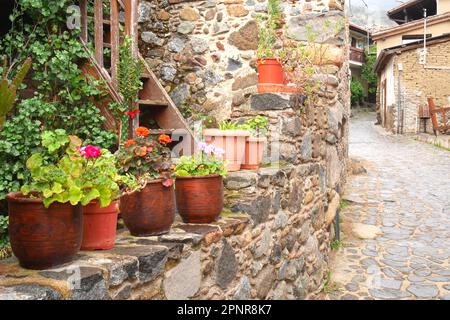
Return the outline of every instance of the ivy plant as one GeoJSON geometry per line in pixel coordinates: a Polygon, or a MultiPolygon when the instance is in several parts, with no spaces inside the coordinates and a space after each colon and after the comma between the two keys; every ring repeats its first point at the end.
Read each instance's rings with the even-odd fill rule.
{"type": "MultiPolygon", "coordinates": [[[[104,83],[81,73],[80,65],[85,62],[89,54],[79,40],[79,30],[68,30],[66,24],[68,7],[79,2],[74,0],[17,0],[14,11],[10,17],[12,28],[0,41],[0,56],[8,56],[8,65],[14,65],[23,61],[29,56],[32,60],[32,67],[27,82],[29,91],[34,91],[34,96],[30,99],[17,101],[16,106],[9,114],[0,133],[0,162],[4,165],[0,166],[0,200],[5,198],[6,193],[16,191],[29,174],[26,168],[26,161],[40,145],[40,135],[43,131],[64,128],[68,134],[78,136],[87,144],[97,145],[103,148],[113,148],[116,144],[117,136],[114,132],[104,129],[103,124],[105,119],[96,106],[96,102],[105,96],[104,83]]],[[[93,2],[89,1],[91,7],[93,2]]]]}

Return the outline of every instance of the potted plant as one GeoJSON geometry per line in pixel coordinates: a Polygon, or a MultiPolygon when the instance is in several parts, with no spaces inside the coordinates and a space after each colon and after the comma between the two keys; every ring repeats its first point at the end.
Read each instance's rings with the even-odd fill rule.
{"type": "Polygon", "coordinates": [[[258,169],[262,161],[264,149],[267,142],[267,128],[268,118],[258,115],[250,119],[245,122],[241,127],[247,130],[251,133],[251,137],[247,137],[246,144],[244,162],[242,163],[241,168],[247,170],[254,170],[258,169]]]}
{"type": "Polygon", "coordinates": [[[275,51],[274,48],[277,38],[277,34],[276,30],[281,21],[281,9],[279,0],[270,0],[268,6],[268,15],[267,20],[263,21],[261,17],[258,18],[259,24],[259,38],[257,54],[258,84],[259,93],[264,93],[270,91],[270,88],[285,85],[285,77],[282,64],[275,51]]]}
{"type": "Polygon", "coordinates": [[[206,143],[214,145],[216,147],[224,150],[224,154],[221,155],[222,159],[227,161],[227,170],[231,172],[240,170],[242,161],[244,160],[246,138],[250,136],[250,132],[241,128],[237,121],[231,121],[222,121],[219,125],[219,129],[203,129],[203,135],[206,143]]]}
{"type": "Polygon", "coordinates": [[[80,248],[82,239],[83,220],[82,205],[88,203],[94,198],[89,189],[83,187],[82,175],[85,169],[85,161],[79,151],[79,139],[73,136],[68,136],[64,130],[42,132],[42,148],[28,159],[26,165],[29,172],[28,182],[21,187],[21,192],[10,193],[7,197],[9,212],[9,233],[12,250],[22,267],[32,269],[44,269],[54,267],[71,261],[80,248]]]}
{"type": "Polygon", "coordinates": [[[149,136],[149,130],[145,127],[139,127],[135,129],[136,138],[128,140],[122,145],[117,154],[119,164],[124,173],[130,174],[135,177],[137,183],[136,188],[130,189],[122,196],[120,204],[120,211],[125,224],[133,236],[145,236],[160,235],[169,232],[170,228],[173,223],[175,214],[175,209],[173,169],[174,169],[170,156],[171,150],[166,146],[172,141],[170,137],[166,135],[160,135],[157,139],[153,137],[149,136]]]}
{"type": "Polygon", "coordinates": [[[116,158],[108,150],[89,145],[79,149],[86,162],[85,171],[82,177],[84,182],[84,186],[89,187],[89,194],[92,199],[88,204],[84,205],[83,210],[84,223],[81,250],[106,250],[114,247],[115,241],[119,208],[120,187],[123,185],[131,188],[135,187],[135,182],[132,176],[119,175],[116,158]]]}
{"type": "Polygon", "coordinates": [[[225,151],[213,145],[202,142],[198,147],[200,153],[192,156],[182,156],[179,160],[175,168],[176,180],[176,199],[178,212],[185,223],[210,223],[216,220],[219,216],[223,209],[223,178],[226,174],[226,164],[221,158],[225,151]]]}

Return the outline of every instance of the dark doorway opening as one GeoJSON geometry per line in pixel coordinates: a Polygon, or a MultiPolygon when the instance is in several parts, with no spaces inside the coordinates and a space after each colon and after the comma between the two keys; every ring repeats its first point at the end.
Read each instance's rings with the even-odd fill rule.
{"type": "Polygon", "coordinates": [[[10,15],[13,11],[15,3],[15,0],[3,0],[1,1],[0,20],[0,38],[1,38],[10,30],[11,26],[11,22],[9,18],[10,15]]]}

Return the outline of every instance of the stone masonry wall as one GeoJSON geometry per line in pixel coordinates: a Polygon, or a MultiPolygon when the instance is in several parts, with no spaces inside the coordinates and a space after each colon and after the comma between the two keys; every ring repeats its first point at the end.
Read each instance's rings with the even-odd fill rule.
{"type": "Polygon", "coordinates": [[[267,1],[243,0],[163,1],[141,1],[139,13],[141,37],[140,49],[180,109],[188,116],[191,108],[196,114],[213,115],[219,120],[230,118],[242,120],[257,114],[269,117],[269,144],[265,157],[266,164],[259,170],[230,173],[225,180],[225,209],[217,223],[205,225],[182,224],[178,218],[169,234],[158,237],[134,238],[124,229],[120,230],[115,249],[98,252],[82,252],[72,264],[57,269],[35,272],[21,269],[14,258],[0,263],[0,298],[43,299],[310,299],[322,289],[327,277],[330,243],[333,239],[333,222],[339,206],[341,186],[344,181],[348,154],[348,125],[350,104],[347,25],[343,11],[344,1],[322,0],[283,2],[286,24],[285,37],[306,42],[310,28],[320,34],[320,41],[329,48],[314,79],[319,84],[310,103],[303,104],[301,96],[282,94],[256,94],[257,73],[254,69],[258,36],[255,15],[267,11],[267,1]]]}

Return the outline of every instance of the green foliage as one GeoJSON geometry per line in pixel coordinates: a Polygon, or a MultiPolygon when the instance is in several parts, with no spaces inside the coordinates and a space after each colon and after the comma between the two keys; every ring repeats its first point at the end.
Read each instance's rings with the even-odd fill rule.
{"type": "Polygon", "coordinates": [[[275,24],[273,20],[269,19],[265,21],[259,16],[257,20],[259,24],[259,36],[257,54],[258,59],[271,58],[275,58],[275,53],[273,49],[275,44],[276,40],[275,24]]]}
{"type": "Polygon", "coordinates": [[[268,2],[268,6],[267,10],[269,17],[270,20],[277,22],[279,22],[281,18],[282,12],[281,3],[280,5],[280,0],[269,0],[268,2]]]}
{"type": "MultiPolygon", "coordinates": [[[[27,160],[26,165],[29,175],[29,182],[21,186],[21,192],[25,195],[42,198],[45,208],[55,202],[88,205],[92,200],[99,199],[101,207],[106,207],[115,199],[119,197],[120,191],[119,183],[128,180],[119,175],[115,158],[108,150],[104,149],[96,157],[83,154],[82,142],[77,136],[68,136],[64,130],[60,129],[53,131],[46,131],[41,134],[42,141],[42,147],[39,153],[35,153],[27,160]]],[[[92,148],[98,149],[92,146],[86,146],[92,148]]]]}
{"type": "Polygon", "coordinates": [[[268,118],[263,116],[258,115],[254,117],[247,120],[244,124],[240,125],[240,128],[244,130],[249,130],[253,137],[254,136],[263,136],[267,135],[267,130],[268,118]]]}
{"type": "Polygon", "coordinates": [[[378,79],[377,75],[375,71],[375,66],[377,57],[376,52],[376,45],[374,45],[369,48],[369,52],[365,52],[365,61],[362,67],[361,74],[362,78],[367,81],[368,85],[368,92],[374,94],[372,93],[376,93],[377,87],[377,83],[378,79]]]}
{"type": "Polygon", "coordinates": [[[200,176],[216,174],[223,176],[226,176],[226,167],[224,161],[212,155],[201,154],[196,156],[182,156],[179,160],[175,169],[175,174],[180,177],[187,176],[200,176]]]}
{"type": "Polygon", "coordinates": [[[354,105],[358,103],[363,100],[364,94],[364,90],[362,84],[358,80],[352,79],[351,84],[351,104],[354,105]]]}
{"type": "Polygon", "coordinates": [[[9,220],[7,216],[0,216],[0,249],[8,246],[9,245],[8,230],[9,220]]]}
{"type": "Polygon", "coordinates": [[[334,250],[338,250],[343,247],[343,244],[341,240],[334,240],[331,244],[331,249],[334,250]]]}
{"type": "Polygon", "coordinates": [[[6,56],[4,59],[2,80],[1,78],[0,83],[0,131],[3,126],[6,116],[11,110],[16,100],[17,91],[21,85],[25,77],[29,71],[31,67],[31,59],[27,58],[17,72],[16,76],[11,80],[8,79],[9,74],[11,71],[8,67],[6,56]]]}
{"type": "Polygon", "coordinates": [[[259,37],[258,44],[257,57],[261,59],[268,58],[273,58],[276,56],[276,52],[273,50],[275,43],[277,39],[276,30],[280,25],[282,20],[282,11],[280,3],[280,0],[269,0],[268,2],[267,17],[258,16],[257,19],[259,26],[259,37]]]}
{"type": "Polygon", "coordinates": [[[339,208],[341,211],[348,207],[349,205],[347,201],[343,199],[341,199],[339,204],[339,208]]]}
{"type": "Polygon", "coordinates": [[[106,148],[113,147],[117,138],[115,134],[102,128],[105,119],[95,105],[96,101],[104,97],[104,84],[90,77],[86,78],[81,72],[79,66],[88,56],[79,40],[79,34],[77,30],[70,31],[66,29],[67,9],[69,5],[77,4],[77,1],[71,0],[50,1],[46,0],[18,0],[16,7],[10,18],[13,28],[0,41],[0,56],[8,56],[10,66],[31,57],[33,61],[30,77],[36,93],[33,99],[18,101],[16,109],[10,112],[0,136],[0,200],[4,199],[6,192],[16,191],[27,176],[24,163],[40,144],[40,135],[42,131],[63,128],[70,134],[78,136],[84,140],[86,144],[94,144],[106,148]]]}
{"type": "Polygon", "coordinates": [[[219,123],[219,129],[222,130],[226,131],[229,130],[240,130],[241,128],[241,126],[238,122],[238,121],[225,120],[219,123]]]}
{"type": "Polygon", "coordinates": [[[132,39],[129,37],[125,37],[123,42],[120,47],[118,73],[119,91],[124,99],[125,103],[129,106],[137,101],[138,97],[138,93],[141,88],[142,90],[142,84],[141,77],[143,66],[140,60],[134,58],[132,52],[132,39]]]}

